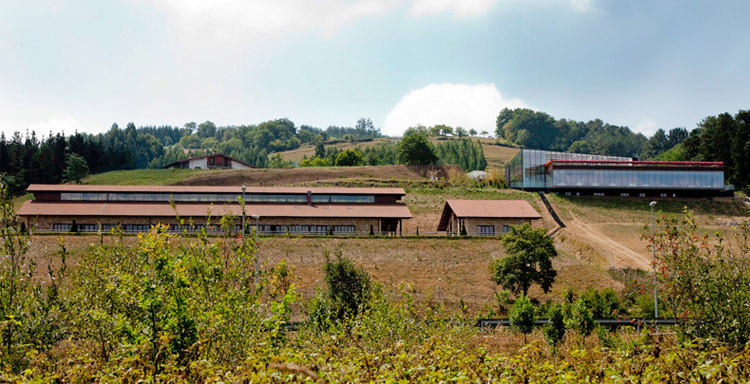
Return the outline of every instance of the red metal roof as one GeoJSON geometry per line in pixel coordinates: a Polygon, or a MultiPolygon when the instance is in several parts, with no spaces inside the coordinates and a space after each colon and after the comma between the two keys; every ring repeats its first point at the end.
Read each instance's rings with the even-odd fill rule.
{"type": "Polygon", "coordinates": [[[446,230],[449,219],[453,213],[459,218],[483,218],[506,219],[541,219],[541,215],[525,200],[447,200],[442,213],[438,231],[446,230]]]}
{"type": "MultiPolygon", "coordinates": [[[[242,212],[239,204],[212,205],[204,203],[191,203],[177,204],[177,213],[168,203],[92,202],[57,202],[26,201],[18,211],[19,216],[112,216],[173,217],[177,215],[184,217],[205,217],[210,210],[212,217],[219,217],[228,214],[234,216],[241,216],[242,212]]],[[[262,217],[349,218],[394,218],[408,219],[412,216],[406,205],[400,204],[372,205],[361,204],[355,205],[315,205],[293,204],[248,204],[245,208],[245,216],[258,215],[262,217]]]]}
{"type": "Polygon", "coordinates": [[[691,161],[625,161],[603,160],[551,160],[544,164],[547,166],[556,163],[569,163],[602,164],[621,164],[644,165],[657,165],[680,166],[723,166],[724,162],[713,162],[691,161]]]}
{"type": "MultiPolygon", "coordinates": [[[[235,193],[239,196],[242,192],[241,186],[164,186],[142,185],[86,185],[64,184],[31,184],[26,191],[31,193],[40,192],[92,192],[133,193],[235,193]]],[[[315,194],[379,195],[405,195],[404,188],[357,188],[335,187],[263,187],[247,186],[245,194],[255,193],[260,194],[305,194],[308,190],[315,194]]]]}

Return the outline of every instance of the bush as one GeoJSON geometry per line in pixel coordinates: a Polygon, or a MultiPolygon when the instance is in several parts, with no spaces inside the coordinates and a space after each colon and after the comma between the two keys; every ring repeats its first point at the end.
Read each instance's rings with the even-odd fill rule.
{"type": "Polygon", "coordinates": [[[593,288],[588,288],[580,294],[580,298],[583,300],[587,307],[591,312],[594,318],[616,318],[621,314],[627,314],[627,311],[622,302],[618,294],[611,288],[606,288],[600,291],[593,288]]]}
{"type": "Polygon", "coordinates": [[[526,335],[532,332],[535,322],[535,309],[532,303],[525,295],[516,300],[509,314],[510,325],[512,329],[523,334],[524,336],[524,343],[526,343],[526,335]]]}
{"type": "Polygon", "coordinates": [[[331,312],[335,320],[341,320],[348,318],[356,317],[366,306],[369,300],[371,291],[371,286],[369,274],[362,268],[355,267],[351,260],[344,256],[339,249],[335,254],[335,260],[331,260],[328,252],[325,253],[326,262],[324,266],[325,280],[327,287],[327,297],[330,301],[332,307],[331,312]]]}
{"type": "Polygon", "coordinates": [[[569,311],[569,317],[566,321],[566,326],[570,329],[574,330],[579,334],[581,345],[583,345],[586,337],[590,335],[597,325],[591,313],[588,309],[584,300],[580,298],[573,304],[569,311]]]}
{"type": "Polygon", "coordinates": [[[554,303],[549,308],[547,312],[548,323],[544,325],[544,336],[549,345],[552,350],[553,354],[555,354],[560,344],[562,343],[566,330],[562,308],[560,304],[554,303]]]}
{"type": "Polygon", "coordinates": [[[690,213],[686,211],[683,217],[670,219],[663,222],[655,237],[658,276],[660,280],[660,307],[674,308],[681,319],[686,320],[682,331],[690,337],[713,337],[738,349],[743,348],[750,340],[750,311],[747,306],[750,301],[750,263],[750,221],[746,220],[730,230],[726,238],[719,234],[698,236],[695,221],[690,213]]]}

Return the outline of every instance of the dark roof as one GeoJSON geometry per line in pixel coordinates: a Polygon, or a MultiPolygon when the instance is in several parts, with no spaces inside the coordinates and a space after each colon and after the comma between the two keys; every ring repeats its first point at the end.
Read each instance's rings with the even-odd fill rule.
{"type": "MultiPolygon", "coordinates": [[[[26,191],[31,193],[42,192],[96,192],[129,193],[235,193],[239,196],[242,192],[241,186],[165,186],[143,185],[86,185],[64,184],[31,184],[26,191]]],[[[247,186],[245,194],[255,193],[260,194],[304,194],[310,191],[314,194],[373,195],[405,195],[404,188],[356,188],[334,187],[261,187],[247,186]]]]}
{"type": "Polygon", "coordinates": [[[503,219],[541,219],[541,215],[525,200],[447,200],[442,213],[439,226],[437,231],[442,231],[446,230],[450,218],[453,213],[459,218],[480,218],[503,219]]]}
{"type": "MultiPolygon", "coordinates": [[[[112,202],[52,202],[26,201],[18,211],[18,216],[94,216],[109,217],[126,216],[157,217],[174,217],[178,215],[185,217],[207,217],[209,210],[214,218],[226,215],[241,216],[242,212],[240,205],[236,204],[213,205],[205,203],[194,203],[176,204],[177,212],[168,203],[150,202],[146,203],[112,202]]],[[[256,215],[263,217],[295,217],[318,218],[395,218],[408,219],[412,216],[406,205],[400,204],[367,205],[363,204],[341,205],[268,204],[252,204],[245,207],[245,216],[256,215]]]]}
{"type": "Polygon", "coordinates": [[[215,154],[206,155],[202,156],[190,157],[186,159],[179,160],[169,164],[162,168],[165,169],[175,165],[187,162],[191,160],[195,160],[200,159],[217,156],[222,156],[227,158],[234,162],[236,162],[252,168],[257,168],[250,164],[234,158],[222,153],[213,153],[215,154]]]}

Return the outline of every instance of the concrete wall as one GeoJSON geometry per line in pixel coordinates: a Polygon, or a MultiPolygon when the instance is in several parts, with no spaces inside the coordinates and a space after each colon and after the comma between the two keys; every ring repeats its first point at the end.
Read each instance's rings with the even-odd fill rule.
{"type": "Polygon", "coordinates": [[[197,168],[204,169],[208,169],[208,163],[207,158],[200,158],[196,159],[193,159],[189,160],[189,169],[199,169],[197,168]]]}

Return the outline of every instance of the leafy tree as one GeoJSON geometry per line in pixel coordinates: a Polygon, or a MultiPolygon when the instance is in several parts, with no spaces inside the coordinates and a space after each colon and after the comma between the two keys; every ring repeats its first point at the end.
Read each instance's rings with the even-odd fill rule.
{"type": "Polygon", "coordinates": [[[84,158],[76,154],[69,154],[66,158],[65,162],[66,166],[63,174],[63,178],[67,181],[73,181],[78,184],[80,184],[81,179],[87,176],[89,172],[89,168],[84,158]]]}
{"type": "Polygon", "coordinates": [[[337,166],[358,166],[364,164],[364,157],[360,152],[349,149],[346,149],[337,156],[335,164],[337,166]]]}
{"type": "Polygon", "coordinates": [[[514,330],[523,334],[524,336],[524,344],[526,344],[526,335],[532,332],[535,322],[535,310],[533,305],[529,299],[525,295],[518,298],[515,302],[509,314],[510,327],[514,330]]]}
{"type": "Polygon", "coordinates": [[[205,122],[198,125],[196,134],[201,138],[205,138],[214,137],[216,133],[217,129],[216,125],[210,121],[205,122]]]}
{"type": "Polygon", "coordinates": [[[318,142],[315,146],[315,157],[319,157],[322,158],[326,156],[326,153],[325,148],[322,142],[318,142]]]}
{"type": "Polygon", "coordinates": [[[424,134],[415,132],[407,135],[399,142],[398,158],[400,163],[412,165],[426,165],[435,164],[438,159],[435,153],[433,146],[424,134]]]}
{"type": "Polygon", "coordinates": [[[584,342],[586,337],[591,334],[594,329],[595,329],[596,323],[592,314],[587,307],[585,302],[583,299],[579,298],[573,305],[570,311],[570,316],[566,321],[567,327],[576,331],[581,337],[581,345],[584,342]]]}
{"type": "Polygon", "coordinates": [[[519,226],[511,226],[510,232],[503,236],[502,243],[507,253],[506,258],[496,259],[493,268],[494,272],[493,278],[496,283],[517,294],[526,295],[531,284],[539,284],[546,294],[555,280],[557,272],[552,266],[551,260],[558,255],[554,246],[552,238],[547,236],[543,228],[533,229],[527,224],[519,226]]]}
{"type": "Polygon", "coordinates": [[[574,142],[573,142],[568,149],[568,152],[577,153],[585,153],[583,154],[591,153],[591,149],[587,142],[584,140],[578,140],[574,142]]]}
{"type": "Polygon", "coordinates": [[[548,323],[543,326],[545,339],[551,347],[553,354],[555,354],[559,346],[563,341],[566,330],[563,311],[561,305],[558,303],[553,303],[549,308],[547,312],[548,323]]]}

